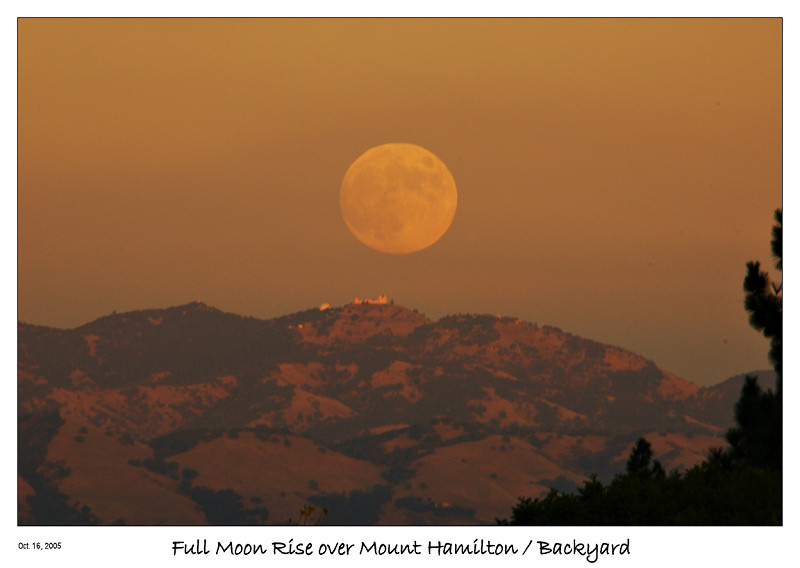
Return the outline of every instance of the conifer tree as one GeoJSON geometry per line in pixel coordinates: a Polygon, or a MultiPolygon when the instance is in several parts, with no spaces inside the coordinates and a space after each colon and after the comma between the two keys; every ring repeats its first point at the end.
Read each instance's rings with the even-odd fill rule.
{"type": "Polygon", "coordinates": [[[639,438],[628,459],[626,466],[626,473],[636,475],[643,479],[659,478],[665,476],[665,471],[661,463],[656,459],[651,467],[650,463],[654,454],[650,443],[644,438],[639,438]]]}
{"type": "MultiPolygon", "coordinates": [[[[777,392],[782,391],[782,284],[771,283],[768,273],[761,271],[759,261],[747,262],[747,271],[743,286],[745,291],[745,310],[750,313],[749,321],[752,327],[762,332],[764,336],[771,340],[769,355],[770,360],[777,374],[777,392]]],[[[776,268],[782,271],[782,209],[777,209],[774,216],[776,223],[772,230],[772,237],[771,246],[776,268]]]]}
{"type": "MultiPolygon", "coordinates": [[[[747,271],[743,285],[745,293],[745,309],[750,315],[750,325],[770,339],[769,357],[776,373],[776,390],[763,390],[753,376],[747,376],[735,409],[736,426],[726,432],[726,438],[731,446],[731,455],[736,465],[780,470],[782,466],[782,284],[772,283],[767,273],[760,270],[760,262],[747,262],[747,271]]],[[[771,246],[776,268],[782,271],[782,211],[777,209],[774,216],[776,223],[772,230],[771,246]]]]}

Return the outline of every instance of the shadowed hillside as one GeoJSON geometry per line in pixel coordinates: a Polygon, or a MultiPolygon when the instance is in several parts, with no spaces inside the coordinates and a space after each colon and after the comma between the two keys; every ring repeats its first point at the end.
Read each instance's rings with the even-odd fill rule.
{"type": "Polygon", "coordinates": [[[18,413],[19,417],[19,522],[38,524],[224,524],[285,523],[308,503],[330,510],[323,523],[360,524],[491,524],[519,495],[535,495],[554,486],[569,490],[592,472],[608,478],[620,469],[634,440],[645,434],[666,469],[689,467],[704,458],[711,446],[722,446],[739,390],[726,384],[701,389],[626,350],[574,336],[559,329],[496,316],[453,315],[434,322],[419,313],[394,304],[355,303],[336,308],[313,309],[266,321],[225,313],[199,302],[171,308],[110,315],[69,331],[19,323],[18,413]]]}

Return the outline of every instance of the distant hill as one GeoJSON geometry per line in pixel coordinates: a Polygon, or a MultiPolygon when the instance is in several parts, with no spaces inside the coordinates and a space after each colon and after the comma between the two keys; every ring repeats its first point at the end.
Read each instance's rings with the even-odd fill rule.
{"type": "Polygon", "coordinates": [[[711,447],[725,445],[723,433],[731,424],[743,376],[703,389],[665,371],[632,352],[517,319],[483,315],[453,315],[434,322],[417,312],[388,302],[326,307],[265,320],[225,313],[201,303],[109,315],[69,331],[19,323],[18,405],[19,425],[19,522],[25,524],[278,524],[299,520],[298,511],[306,505],[329,508],[323,524],[480,524],[504,517],[520,495],[537,496],[552,486],[569,490],[593,472],[606,479],[622,469],[633,442],[644,434],[667,469],[688,467],[703,459],[711,447]]]}

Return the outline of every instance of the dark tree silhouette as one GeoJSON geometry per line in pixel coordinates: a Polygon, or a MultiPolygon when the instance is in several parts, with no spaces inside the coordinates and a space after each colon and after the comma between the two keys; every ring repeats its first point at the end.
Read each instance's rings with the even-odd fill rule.
{"type": "Polygon", "coordinates": [[[764,393],[758,384],[756,377],[748,376],[742,389],[741,395],[735,406],[736,426],[727,431],[726,438],[731,447],[731,456],[735,465],[741,466],[750,465],[750,466],[780,470],[782,466],[782,412],[781,397],[769,390],[764,393]]]}
{"type": "MultiPolygon", "coordinates": [[[[771,340],[769,356],[777,375],[777,392],[782,391],[782,283],[777,285],[771,282],[768,273],[761,271],[759,261],[747,262],[747,272],[744,281],[745,299],[744,303],[746,311],[750,314],[749,320],[751,325],[771,340]]],[[[771,246],[776,268],[782,271],[782,211],[777,209],[774,216],[776,223],[772,230],[772,237],[771,246]]]]}
{"type": "Polygon", "coordinates": [[[632,475],[636,475],[643,479],[657,479],[665,476],[665,471],[661,463],[656,459],[651,467],[650,465],[653,455],[651,444],[644,438],[639,438],[630,455],[626,465],[626,472],[632,475]]]}
{"type": "MultiPolygon", "coordinates": [[[[744,305],[750,316],[750,325],[770,339],[769,357],[777,376],[775,393],[771,390],[762,391],[755,376],[747,376],[735,409],[736,426],[726,433],[726,438],[730,445],[732,458],[735,465],[763,468],[780,471],[782,467],[782,284],[772,284],[767,273],[760,270],[760,262],[748,262],[743,286],[745,293],[744,305]]],[[[772,230],[771,246],[776,268],[782,271],[782,211],[777,209],[774,216],[776,223],[772,230]]]]}

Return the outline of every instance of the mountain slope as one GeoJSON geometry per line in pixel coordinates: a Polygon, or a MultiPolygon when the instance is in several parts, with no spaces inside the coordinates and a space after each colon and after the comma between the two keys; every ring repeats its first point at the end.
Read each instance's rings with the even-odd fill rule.
{"type": "Polygon", "coordinates": [[[199,302],[171,308],[113,314],[68,331],[19,323],[19,358],[20,522],[38,523],[47,517],[80,523],[178,524],[287,522],[307,502],[329,507],[325,522],[406,524],[491,522],[508,511],[518,495],[537,495],[549,486],[572,487],[593,472],[607,477],[620,470],[637,436],[647,434],[666,467],[687,467],[704,458],[708,448],[725,444],[720,434],[732,423],[732,408],[739,391],[727,384],[702,390],[630,352],[571,335],[556,328],[496,316],[455,315],[434,322],[415,311],[391,304],[354,303],[339,308],[313,309],[267,321],[225,313],[199,302]]]}

